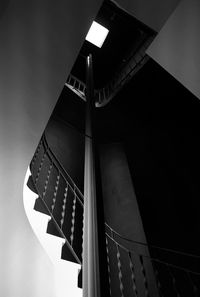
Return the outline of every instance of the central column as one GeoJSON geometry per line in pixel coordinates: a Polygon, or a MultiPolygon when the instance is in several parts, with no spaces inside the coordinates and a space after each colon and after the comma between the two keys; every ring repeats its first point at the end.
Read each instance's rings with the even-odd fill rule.
{"type": "Polygon", "coordinates": [[[95,174],[94,147],[92,131],[92,117],[94,106],[94,98],[93,77],[92,60],[92,56],[88,55],[86,63],[86,105],[85,128],[85,156],[84,179],[84,220],[83,227],[84,225],[83,234],[83,297],[100,297],[100,286],[99,261],[98,242],[97,213],[96,190],[95,174]]]}

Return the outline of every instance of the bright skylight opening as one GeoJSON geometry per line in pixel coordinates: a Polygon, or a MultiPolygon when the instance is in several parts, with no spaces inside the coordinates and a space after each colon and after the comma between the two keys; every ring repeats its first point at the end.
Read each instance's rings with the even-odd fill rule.
{"type": "Polygon", "coordinates": [[[108,34],[109,30],[104,27],[98,23],[94,21],[93,22],[90,28],[86,37],[86,40],[90,42],[100,48],[101,48],[108,34]]]}

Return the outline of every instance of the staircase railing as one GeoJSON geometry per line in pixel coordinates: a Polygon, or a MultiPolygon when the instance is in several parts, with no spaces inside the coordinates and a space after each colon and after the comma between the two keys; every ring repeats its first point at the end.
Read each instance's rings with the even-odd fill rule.
{"type": "Polygon", "coordinates": [[[49,158],[54,165],[60,171],[64,178],[71,188],[72,189],[74,190],[77,195],[77,196],[83,206],[84,197],[82,193],[77,186],[73,180],[67,172],[63,166],[59,159],[53,152],[49,146],[44,132],[43,137],[43,138],[45,149],[47,153],[49,158]]]}
{"type": "Polygon", "coordinates": [[[186,264],[190,263],[191,266],[197,266],[197,260],[200,264],[200,256],[193,255],[159,247],[152,245],[148,245],[148,247],[151,251],[151,256],[140,252],[142,247],[147,246],[147,244],[125,238],[114,230],[107,224],[105,224],[106,233],[106,241],[107,259],[110,288],[110,296],[150,296],[155,297],[151,293],[151,283],[148,278],[147,269],[148,263],[151,263],[153,267],[158,291],[160,297],[195,297],[200,296],[200,271],[195,271],[191,268],[180,266],[179,262],[186,264]],[[117,270],[118,276],[112,276],[116,274],[113,270],[117,270]],[[139,280],[142,278],[143,285],[139,280]],[[189,257],[189,261],[185,259],[189,257]],[[166,260],[162,260],[163,257],[166,260]],[[170,264],[169,262],[173,260],[170,264]]]}
{"type": "Polygon", "coordinates": [[[48,223],[47,232],[57,236],[63,237],[65,240],[62,250],[62,258],[71,261],[82,264],[82,245],[83,223],[83,195],[74,182],[50,148],[46,139],[45,134],[43,135],[30,165],[30,169],[32,174],[32,178],[34,186],[39,196],[38,201],[35,207],[45,209],[46,213],[52,218],[48,223]]]}
{"type": "MultiPolygon", "coordinates": [[[[200,256],[164,248],[128,239],[124,237],[106,223],[105,224],[105,237],[107,257],[108,272],[110,288],[110,296],[121,297],[127,297],[131,296],[142,297],[155,297],[152,293],[152,284],[148,272],[149,262],[153,268],[158,292],[160,297],[195,297],[200,296],[200,256]],[[148,247],[150,254],[146,253],[145,247],[148,247]]],[[[30,166],[34,186],[39,196],[40,206],[44,207],[46,212],[51,218],[48,225],[47,232],[66,239],[62,251],[62,258],[71,261],[82,264],[83,214],[83,195],[50,148],[44,134],[42,137],[30,166]]]]}
{"type": "MultiPolygon", "coordinates": [[[[95,90],[95,95],[96,101],[95,106],[100,107],[104,106],[111,101],[114,96],[119,92],[124,85],[126,83],[136,74],[149,59],[148,55],[146,53],[147,49],[153,40],[155,36],[151,36],[144,39],[140,45],[138,46],[137,50],[135,50],[127,57],[126,61],[115,74],[108,84],[103,87],[103,88],[95,90]]],[[[75,92],[78,96],[84,100],[86,100],[86,84],[71,74],[67,78],[65,85],[75,92]]]]}

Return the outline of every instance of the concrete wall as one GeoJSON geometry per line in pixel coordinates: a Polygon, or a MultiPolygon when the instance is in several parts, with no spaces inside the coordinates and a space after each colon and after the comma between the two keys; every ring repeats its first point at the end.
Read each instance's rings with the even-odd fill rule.
{"type": "Polygon", "coordinates": [[[100,146],[100,161],[102,180],[102,189],[103,193],[104,209],[105,221],[115,230],[127,238],[138,241],[142,242],[146,242],[143,226],[137,203],[136,197],[131,178],[125,153],[123,147],[120,143],[114,143],[112,144],[106,144],[100,146]]]}
{"type": "Polygon", "coordinates": [[[0,295],[8,297],[40,297],[56,297],[53,267],[32,231],[24,212],[22,195],[24,178],[27,168],[56,101],[83,41],[91,22],[91,18],[96,15],[100,1],[83,1],[77,0],[69,1],[61,0],[57,1],[35,0],[18,0],[20,1],[1,2],[0,9],[0,128],[0,201],[1,205],[0,210],[0,295]]]}
{"type": "MultiPolygon", "coordinates": [[[[108,144],[102,144],[99,149],[100,153],[100,165],[104,211],[105,222],[113,229],[124,237],[136,241],[147,243],[146,238],[133,184],[130,173],[123,145],[119,143],[112,143],[108,144]]],[[[117,241],[130,250],[135,251],[132,255],[133,259],[138,293],[138,296],[144,296],[145,292],[144,285],[143,276],[141,272],[141,264],[138,255],[144,255],[149,256],[149,252],[147,247],[125,241],[118,237],[117,241]]],[[[111,289],[112,296],[120,297],[121,295],[119,288],[119,279],[116,258],[116,247],[112,240],[108,239],[109,259],[110,267],[111,289]]],[[[121,248],[120,255],[122,270],[122,274],[125,296],[132,296],[132,286],[128,281],[130,278],[130,270],[127,253],[121,248]]],[[[144,263],[148,281],[149,294],[156,297],[158,294],[151,262],[146,257],[144,263]]]]}
{"type": "Polygon", "coordinates": [[[200,37],[199,33],[200,23],[200,2],[197,0],[183,0],[178,6],[158,35],[148,50],[147,53],[158,63],[196,96],[200,99],[200,54],[199,56],[200,48],[200,37]]]}
{"type": "Polygon", "coordinates": [[[48,144],[62,165],[73,180],[77,186],[83,194],[84,188],[83,190],[84,176],[84,157],[85,141],[85,137],[74,128],[67,125],[57,120],[51,120],[48,125],[46,130],[46,136],[48,144]]]}
{"type": "Polygon", "coordinates": [[[67,87],[64,87],[55,108],[49,121],[46,127],[45,132],[46,138],[49,146],[67,172],[73,180],[82,193],[84,192],[83,186],[84,182],[84,165],[85,143],[85,102],[81,99],[71,90],[67,87]]]}

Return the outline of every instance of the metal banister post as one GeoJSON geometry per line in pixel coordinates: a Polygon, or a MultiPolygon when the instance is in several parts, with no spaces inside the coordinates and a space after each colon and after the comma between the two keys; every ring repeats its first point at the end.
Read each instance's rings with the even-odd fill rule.
{"type": "Polygon", "coordinates": [[[92,56],[88,55],[86,62],[86,104],[85,127],[85,156],[84,179],[84,212],[83,235],[83,297],[100,297],[100,285],[99,260],[97,222],[97,211],[96,192],[95,171],[94,150],[93,146],[92,123],[92,111],[94,107],[94,96],[93,77],[92,60],[92,56]]]}

